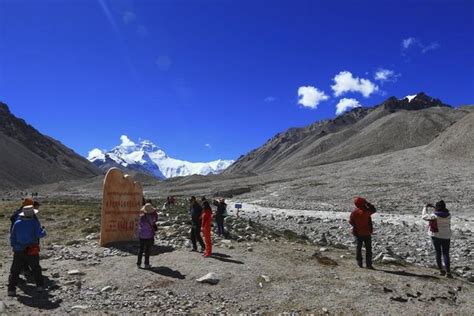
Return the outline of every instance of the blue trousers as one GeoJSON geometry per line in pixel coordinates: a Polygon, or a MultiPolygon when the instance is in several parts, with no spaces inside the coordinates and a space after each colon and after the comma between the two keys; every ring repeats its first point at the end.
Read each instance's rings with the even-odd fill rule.
{"type": "Polygon", "coordinates": [[[434,246],[436,253],[436,261],[437,265],[440,270],[444,270],[448,273],[450,273],[450,259],[449,255],[450,245],[450,239],[444,239],[433,237],[432,238],[433,246],[434,246]],[[443,257],[444,265],[445,269],[443,269],[442,260],[441,261],[441,256],[443,257]]]}

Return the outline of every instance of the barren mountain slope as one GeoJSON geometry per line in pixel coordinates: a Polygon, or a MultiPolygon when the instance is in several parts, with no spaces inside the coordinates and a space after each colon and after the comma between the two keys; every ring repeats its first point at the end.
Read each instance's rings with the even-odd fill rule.
{"type": "Polygon", "coordinates": [[[429,145],[429,151],[442,159],[444,157],[449,158],[464,158],[474,160],[474,112],[470,112],[470,114],[466,115],[461,119],[450,127],[429,145]]]}
{"type": "Polygon", "coordinates": [[[255,172],[260,173],[272,170],[274,171],[284,168],[304,167],[309,165],[336,162],[371,155],[418,146],[425,145],[435,138],[441,132],[468,112],[454,109],[438,100],[430,97],[423,93],[419,93],[416,97],[410,100],[406,98],[400,100],[392,97],[374,108],[357,108],[341,115],[332,120],[321,121],[304,128],[293,128],[270,139],[266,144],[242,157],[224,172],[228,174],[235,174],[245,172],[255,172]]]}
{"type": "Polygon", "coordinates": [[[23,120],[16,117],[12,114],[6,104],[0,102],[0,188],[23,188],[31,185],[54,182],[64,180],[92,177],[101,174],[101,171],[85,159],[57,141],[47,136],[43,135],[23,120]]]}

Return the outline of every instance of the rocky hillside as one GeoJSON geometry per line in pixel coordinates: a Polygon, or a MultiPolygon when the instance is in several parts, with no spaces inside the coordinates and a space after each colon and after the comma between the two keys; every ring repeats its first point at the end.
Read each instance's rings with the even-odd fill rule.
{"type": "Polygon", "coordinates": [[[326,120],[314,123],[304,128],[292,128],[275,136],[262,146],[239,158],[225,173],[230,174],[235,174],[247,172],[255,172],[260,173],[278,169],[305,167],[313,165],[318,165],[348,160],[425,145],[431,142],[441,133],[469,113],[468,109],[455,109],[439,100],[419,92],[415,97],[399,99],[393,97],[389,98],[381,104],[372,108],[356,108],[339,116],[332,120],[326,120]]]}
{"type": "Polygon", "coordinates": [[[14,116],[10,111],[7,105],[0,102],[0,188],[23,188],[33,185],[56,182],[62,180],[66,180],[93,177],[102,173],[99,169],[82,157],[56,140],[48,136],[42,134],[23,120],[14,116]]]}

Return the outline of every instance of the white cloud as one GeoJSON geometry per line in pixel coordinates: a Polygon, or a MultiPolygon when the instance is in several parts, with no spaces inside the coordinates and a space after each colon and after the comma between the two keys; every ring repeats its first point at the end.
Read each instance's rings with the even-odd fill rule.
{"type": "Polygon", "coordinates": [[[336,106],[336,115],[340,115],[341,114],[349,109],[354,108],[361,107],[361,105],[358,100],[351,98],[344,98],[340,100],[336,106]]]}
{"type": "Polygon", "coordinates": [[[133,12],[129,11],[125,11],[122,17],[123,21],[125,24],[129,24],[135,21],[136,19],[136,14],[133,12]]]}
{"type": "Polygon", "coordinates": [[[135,146],[135,143],[128,138],[128,136],[124,135],[123,135],[120,137],[121,141],[121,146],[124,147],[130,147],[135,146]]]}
{"type": "Polygon", "coordinates": [[[401,74],[397,74],[392,70],[380,68],[375,72],[374,79],[379,81],[382,82],[393,82],[397,81],[397,80],[400,75],[401,74]]]}
{"type": "Polygon", "coordinates": [[[268,103],[272,103],[272,102],[276,101],[277,98],[272,96],[269,96],[265,98],[264,101],[264,102],[268,103]]]}
{"type": "Polygon", "coordinates": [[[342,71],[333,78],[335,84],[331,86],[335,96],[339,96],[348,92],[357,92],[361,93],[364,97],[368,97],[379,89],[378,86],[373,83],[369,80],[363,78],[353,77],[352,73],[348,71],[342,71]]]}
{"type": "Polygon", "coordinates": [[[425,53],[431,50],[434,50],[439,48],[440,46],[441,45],[437,42],[433,42],[427,45],[422,47],[422,53],[425,53]]]}
{"type": "Polygon", "coordinates": [[[211,144],[207,143],[204,145],[205,147],[211,149],[212,148],[211,144]]]}
{"type": "Polygon", "coordinates": [[[440,45],[439,43],[435,41],[428,44],[424,44],[420,39],[413,37],[408,37],[410,38],[403,39],[401,43],[401,46],[402,54],[406,54],[406,53],[411,47],[414,51],[415,50],[421,51],[423,54],[429,51],[437,49],[441,46],[440,45]]]}
{"type": "Polygon", "coordinates": [[[95,148],[90,151],[89,151],[87,159],[91,161],[98,159],[105,159],[105,156],[103,151],[97,148],[95,148]]]}
{"type": "Polygon", "coordinates": [[[402,49],[408,49],[410,46],[415,45],[419,45],[419,40],[413,37],[408,37],[410,38],[403,39],[402,42],[402,49]]]}
{"type": "Polygon", "coordinates": [[[304,106],[312,109],[316,109],[319,103],[328,99],[329,99],[329,95],[328,97],[324,92],[319,90],[315,87],[311,86],[302,86],[298,88],[298,98],[299,96],[298,104],[300,104],[304,106]]]}

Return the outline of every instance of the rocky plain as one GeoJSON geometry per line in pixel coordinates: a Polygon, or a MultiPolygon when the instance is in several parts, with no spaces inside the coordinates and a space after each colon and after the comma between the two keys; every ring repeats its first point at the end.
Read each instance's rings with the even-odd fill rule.
{"type": "MultiPolygon", "coordinates": [[[[42,246],[41,263],[48,287],[45,293],[37,293],[32,283],[21,284],[17,298],[1,298],[0,313],[25,314],[83,314],[220,313],[245,314],[266,313],[319,314],[398,314],[407,312],[415,314],[470,314],[474,307],[472,300],[474,289],[472,274],[472,233],[463,221],[455,220],[456,237],[453,248],[455,279],[449,280],[439,276],[433,266],[433,255],[423,222],[414,217],[398,219],[389,214],[379,214],[375,219],[375,271],[358,268],[355,263],[353,246],[347,222],[348,213],[278,209],[244,202],[244,208],[237,217],[232,205],[225,223],[229,233],[226,238],[213,237],[214,247],[212,258],[205,259],[198,253],[190,252],[188,215],[186,201],[181,198],[176,206],[160,212],[158,232],[151,259],[152,270],[138,269],[136,265],[137,242],[116,243],[104,248],[98,245],[98,224],[100,203],[97,199],[84,201],[50,198],[41,206],[40,217],[49,234],[42,246]],[[196,281],[204,276],[204,282],[196,281]]],[[[11,258],[8,244],[3,241],[0,274],[3,280],[0,291],[5,291],[11,258]]],[[[8,211],[17,204],[13,201],[2,201],[2,233],[6,240],[8,234],[8,211]]],[[[163,201],[155,199],[153,204],[162,205],[163,201]]],[[[236,200],[228,200],[230,206],[236,200]]]]}

